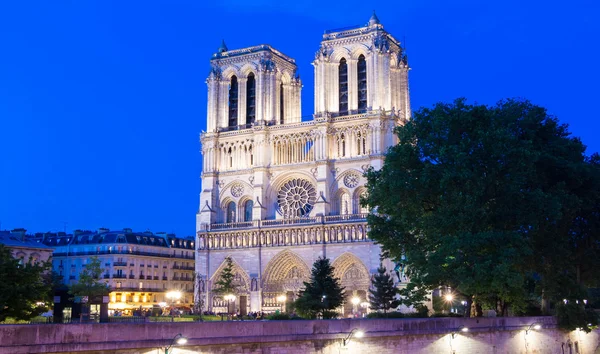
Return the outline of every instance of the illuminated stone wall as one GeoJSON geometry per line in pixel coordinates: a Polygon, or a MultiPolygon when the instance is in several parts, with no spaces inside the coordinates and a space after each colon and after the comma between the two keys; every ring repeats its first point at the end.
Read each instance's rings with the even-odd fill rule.
{"type": "Polygon", "coordinates": [[[198,353],[279,353],[297,354],[314,353],[326,354],[353,353],[403,354],[424,353],[454,353],[458,354],[485,353],[532,353],[553,354],[598,353],[600,332],[597,330],[587,334],[581,331],[563,332],[556,329],[554,317],[523,317],[519,318],[493,318],[463,319],[457,318],[421,319],[294,321],[211,322],[207,323],[95,324],[91,325],[10,325],[0,326],[0,354],[85,352],[89,354],[120,353],[156,354],[164,352],[158,348],[167,346],[176,334],[180,333],[189,340],[186,345],[173,347],[171,353],[185,354],[198,353]],[[363,338],[351,338],[347,345],[343,346],[343,341],[354,328],[365,331],[363,338]],[[526,329],[533,323],[539,323],[543,328],[526,333],[526,329]],[[468,326],[469,332],[459,331],[462,326],[468,326]]]}

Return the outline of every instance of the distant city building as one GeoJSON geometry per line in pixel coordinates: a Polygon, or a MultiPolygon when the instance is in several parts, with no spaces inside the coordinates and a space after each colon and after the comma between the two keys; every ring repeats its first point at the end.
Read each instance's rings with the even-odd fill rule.
{"type": "Polygon", "coordinates": [[[90,257],[98,256],[104,269],[102,277],[112,289],[109,295],[109,310],[116,310],[146,308],[161,305],[191,306],[193,300],[194,242],[194,238],[179,238],[172,234],[145,232],[133,232],[130,228],[119,231],[112,231],[102,228],[95,232],[76,230],[73,234],[55,233],[37,234],[36,238],[41,239],[43,244],[54,248],[53,270],[64,278],[65,283],[69,285],[77,282],[84,267],[89,261],[90,257]],[[166,293],[178,289],[182,295],[179,300],[167,298],[166,293]]]}
{"type": "Polygon", "coordinates": [[[51,259],[54,248],[44,245],[44,244],[27,234],[25,229],[15,229],[11,231],[0,231],[0,244],[4,245],[11,250],[14,258],[20,259],[24,262],[32,261],[35,262],[43,262],[51,259]]]}
{"type": "MultiPolygon", "coordinates": [[[[309,278],[313,262],[319,257],[329,257],[348,296],[364,306],[372,277],[380,263],[381,248],[368,237],[367,215],[370,209],[360,204],[361,197],[366,193],[364,173],[369,168],[381,169],[387,149],[398,142],[393,130],[411,117],[407,57],[401,43],[385,30],[374,13],[368,23],[363,26],[326,31],[314,59],[314,115],[304,122],[301,115],[301,84],[294,59],[267,45],[230,50],[223,43],[210,60],[211,68],[208,77],[207,131],[201,134],[203,162],[200,203],[196,219],[198,258],[196,262],[198,281],[196,296],[205,299],[206,308],[216,312],[225,311],[229,303],[213,291],[224,267],[226,256],[233,260],[236,290],[236,307],[241,312],[278,310],[284,295],[292,301],[309,278]]],[[[353,303],[349,300],[340,311],[347,315],[353,312],[353,303]]],[[[404,275],[394,271],[396,282],[406,281],[404,275]]],[[[387,270],[401,269],[386,259],[387,270]]]]}

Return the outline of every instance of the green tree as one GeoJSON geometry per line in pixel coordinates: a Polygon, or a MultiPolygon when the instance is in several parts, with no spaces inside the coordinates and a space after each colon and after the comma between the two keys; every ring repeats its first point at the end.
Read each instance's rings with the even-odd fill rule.
{"type": "Polygon", "coordinates": [[[50,262],[44,262],[22,261],[13,257],[10,249],[0,244],[0,283],[0,322],[4,321],[8,318],[12,318],[16,320],[28,320],[48,310],[47,304],[51,303],[51,284],[45,280],[45,274],[49,272],[50,266],[50,262]]]}
{"type": "Polygon", "coordinates": [[[77,298],[98,296],[107,294],[111,291],[106,281],[100,280],[103,270],[101,266],[101,260],[97,257],[90,257],[89,262],[84,267],[81,273],[80,273],[78,282],[70,286],[69,293],[77,298]]]}
{"type": "Polygon", "coordinates": [[[371,310],[382,311],[386,314],[388,310],[397,308],[402,302],[397,298],[398,290],[394,285],[393,279],[387,272],[386,268],[381,263],[377,270],[378,273],[374,276],[373,289],[369,289],[369,301],[371,310]]]}
{"type": "Polygon", "coordinates": [[[389,149],[383,168],[378,171],[372,169],[366,172],[368,195],[361,201],[377,211],[367,217],[371,228],[370,237],[379,243],[386,254],[396,260],[406,255],[407,274],[413,282],[431,289],[441,286],[448,287],[471,302],[494,304],[499,315],[505,315],[509,304],[514,309],[522,309],[529,298],[526,289],[527,282],[534,281],[536,294],[555,301],[564,298],[582,298],[583,285],[598,282],[600,255],[600,179],[599,156],[587,157],[582,143],[544,109],[525,101],[505,100],[492,107],[466,104],[465,99],[459,99],[450,104],[437,104],[433,107],[418,110],[410,121],[397,129],[399,144],[389,149]]]}
{"type": "Polygon", "coordinates": [[[233,271],[233,262],[231,257],[225,257],[225,265],[221,272],[220,276],[215,284],[215,289],[212,291],[216,294],[222,295],[231,294],[236,294],[237,288],[234,283],[234,279],[235,275],[233,271]]]}
{"type": "Polygon", "coordinates": [[[334,277],[334,267],[331,266],[328,258],[318,258],[313,265],[309,282],[304,282],[305,289],[300,291],[299,297],[294,304],[299,313],[304,317],[313,319],[319,317],[326,319],[338,317],[335,309],[341,306],[345,300],[344,288],[340,284],[339,279],[334,277]]]}

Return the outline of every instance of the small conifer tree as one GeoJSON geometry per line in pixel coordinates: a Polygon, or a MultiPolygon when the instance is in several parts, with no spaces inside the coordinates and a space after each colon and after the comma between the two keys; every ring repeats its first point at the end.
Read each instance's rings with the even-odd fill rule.
{"type": "Polygon", "coordinates": [[[344,288],[340,284],[340,280],[334,277],[334,269],[327,258],[318,258],[313,265],[310,281],[304,283],[305,289],[299,292],[299,297],[295,303],[296,308],[301,315],[313,319],[321,316],[323,319],[334,318],[338,315],[335,309],[341,306],[345,300],[344,288]]]}
{"type": "Polygon", "coordinates": [[[233,284],[235,275],[233,271],[233,262],[231,257],[225,257],[225,266],[222,270],[220,276],[215,285],[214,293],[221,295],[231,294],[235,294],[236,290],[236,286],[233,284]]]}
{"type": "Polygon", "coordinates": [[[387,270],[382,264],[377,269],[378,273],[374,277],[373,288],[369,290],[369,300],[371,309],[377,311],[382,311],[386,314],[388,310],[397,308],[401,302],[396,296],[398,294],[398,290],[394,285],[392,278],[387,272],[387,270]]]}

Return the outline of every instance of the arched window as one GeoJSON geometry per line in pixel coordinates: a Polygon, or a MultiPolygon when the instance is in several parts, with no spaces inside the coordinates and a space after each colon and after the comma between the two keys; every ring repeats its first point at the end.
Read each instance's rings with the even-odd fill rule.
{"type": "Polygon", "coordinates": [[[370,213],[369,212],[369,207],[367,206],[363,206],[360,204],[360,200],[366,198],[366,189],[359,194],[359,196],[358,201],[357,199],[359,213],[364,214],[370,213]]]}
{"type": "Polygon", "coordinates": [[[229,167],[232,168],[233,166],[233,157],[232,148],[230,147],[227,152],[228,153],[229,167]]]}
{"type": "Polygon", "coordinates": [[[338,149],[338,157],[344,157],[345,155],[346,142],[345,141],[345,135],[343,134],[341,134],[339,138],[338,149]]]}
{"type": "Polygon", "coordinates": [[[244,221],[252,221],[252,217],[253,201],[251,200],[249,200],[245,202],[244,207],[244,221]]]}
{"type": "Polygon", "coordinates": [[[346,115],[348,112],[348,73],[346,59],[342,58],[339,65],[339,115],[346,115]]]}
{"type": "Polygon", "coordinates": [[[350,214],[350,195],[347,193],[343,193],[340,198],[340,215],[346,215],[350,214]]]}
{"type": "Polygon", "coordinates": [[[229,116],[228,127],[234,127],[238,125],[238,82],[236,76],[232,76],[229,91],[229,116]]]}
{"type": "Polygon", "coordinates": [[[255,81],[255,77],[253,73],[250,73],[247,78],[246,97],[246,124],[255,123],[255,108],[256,100],[255,89],[256,85],[255,81]]]}
{"type": "Polygon", "coordinates": [[[236,221],[236,206],[235,202],[231,201],[227,206],[226,217],[226,222],[228,223],[232,223],[236,221]]]}
{"type": "Polygon", "coordinates": [[[365,57],[361,54],[359,57],[357,67],[358,94],[358,109],[363,111],[367,109],[367,69],[365,57]]]}
{"type": "Polygon", "coordinates": [[[284,88],[283,81],[280,85],[280,124],[284,124],[284,88]]]}

